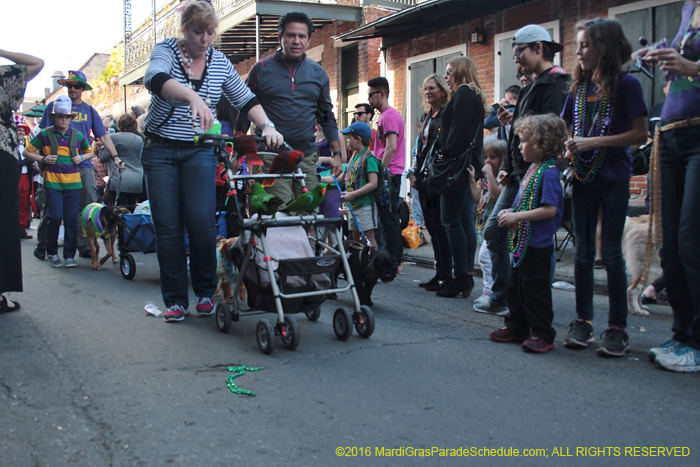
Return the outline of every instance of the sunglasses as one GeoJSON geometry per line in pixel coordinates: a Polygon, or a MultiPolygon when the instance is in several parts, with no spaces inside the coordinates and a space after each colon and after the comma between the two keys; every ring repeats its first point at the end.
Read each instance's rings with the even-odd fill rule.
{"type": "Polygon", "coordinates": [[[526,46],[519,47],[514,49],[514,53],[513,57],[514,59],[518,58],[522,55],[523,51],[529,47],[528,45],[524,45],[526,46]]]}
{"type": "Polygon", "coordinates": [[[370,92],[368,95],[369,99],[370,98],[375,94],[381,93],[383,91],[373,91],[375,92],[370,92]]]}
{"type": "Polygon", "coordinates": [[[55,115],[54,118],[63,119],[72,119],[73,117],[73,115],[67,115],[62,114],[58,115],[55,115]]]}
{"type": "Polygon", "coordinates": [[[85,88],[81,85],[71,84],[66,84],[66,87],[69,89],[73,89],[82,90],[85,88]]]}
{"type": "Polygon", "coordinates": [[[354,112],[353,115],[358,116],[360,116],[368,113],[369,112],[364,112],[360,111],[358,112],[354,112]]]}

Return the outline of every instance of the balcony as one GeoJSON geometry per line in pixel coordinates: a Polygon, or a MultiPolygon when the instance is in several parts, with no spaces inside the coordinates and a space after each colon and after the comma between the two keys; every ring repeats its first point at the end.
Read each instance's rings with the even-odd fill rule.
{"type": "MultiPolygon", "coordinates": [[[[312,19],[316,29],[334,21],[345,21],[360,22],[362,6],[374,5],[399,10],[412,6],[421,0],[331,0],[212,0],[212,4],[216,11],[219,19],[219,36],[215,44],[217,48],[226,54],[234,64],[257,55],[261,52],[277,45],[277,22],[280,16],[289,11],[305,11],[312,19]]],[[[180,36],[180,12],[176,11],[182,0],[173,0],[145,21],[134,31],[126,37],[124,53],[125,63],[125,73],[120,80],[121,85],[141,85],[146,64],[148,63],[153,46],[167,38],[180,36]]]]}

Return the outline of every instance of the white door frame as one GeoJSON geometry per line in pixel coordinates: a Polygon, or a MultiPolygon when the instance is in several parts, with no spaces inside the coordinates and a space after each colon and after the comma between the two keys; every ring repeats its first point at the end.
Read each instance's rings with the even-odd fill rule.
{"type": "MultiPolygon", "coordinates": [[[[502,96],[502,91],[500,88],[500,58],[498,54],[500,41],[508,38],[512,38],[519,29],[515,29],[510,31],[494,35],[494,101],[499,101],[502,96]]],[[[560,20],[555,20],[544,23],[537,23],[545,29],[553,29],[553,41],[561,44],[560,35],[560,20]]],[[[561,53],[555,54],[554,65],[560,65],[561,61],[561,53]]]]}

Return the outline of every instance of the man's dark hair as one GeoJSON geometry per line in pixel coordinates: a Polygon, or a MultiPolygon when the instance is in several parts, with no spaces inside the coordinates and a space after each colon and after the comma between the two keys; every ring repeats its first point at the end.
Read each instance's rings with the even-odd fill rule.
{"type": "Polygon", "coordinates": [[[384,77],[379,77],[370,79],[367,83],[368,87],[372,87],[379,91],[384,91],[389,96],[389,85],[388,80],[384,77]]]}
{"type": "Polygon", "coordinates": [[[366,103],[360,103],[354,106],[356,107],[353,108],[357,109],[360,107],[362,107],[366,113],[370,114],[373,118],[374,114],[374,110],[370,104],[366,103]]]}
{"type": "Polygon", "coordinates": [[[286,29],[286,25],[293,22],[307,24],[309,38],[312,34],[314,29],[313,23],[306,13],[302,12],[289,12],[280,17],[278,25],[278,35],[282,35],[286,29]]]}
{"type": "Polygon", "coordinates": [[[521,90],[520,86],[516,85],[511,85],[513,86],[509,86],[505,91],[505,94],[510,94],[517,100],[519,99],[519,95],[521,90]]]}
{"type": "MultiPolygon", "coordinates": [[[[553,62],[555,53],[548,42],[540,42],[542,46],[542,53],[544,61],[553,62]]],[[[537,51],[537,42],[528,44],[528,48],[532,49],[533,51],[537,51]]]]}

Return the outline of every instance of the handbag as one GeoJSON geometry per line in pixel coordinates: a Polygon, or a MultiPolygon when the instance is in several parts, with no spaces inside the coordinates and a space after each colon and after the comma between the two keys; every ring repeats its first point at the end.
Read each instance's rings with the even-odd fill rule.
{"type": "Polygon", "coordinates": [[[426,187],[428,190],[441,195],[453,194],[461,192],[467,189],[470,183],[470,176],[468,168],[471,164],[479,174],[484,162],[479,160],[482,156],[476,153],[475,141],[482,128],[477,128],[476,132],[469,146],[462,155],[454,158],[448,158],[443,155],[438,145],[439,137],[435,139],[432,149],[424,161],[424,166],[421,170],[426,187]]]}
{"type": "Polygon", "coordinates": [[[641,146],[632,156],[632,176],[644,175],[648,174],[651,156],[652,144],[641,146]]]}

